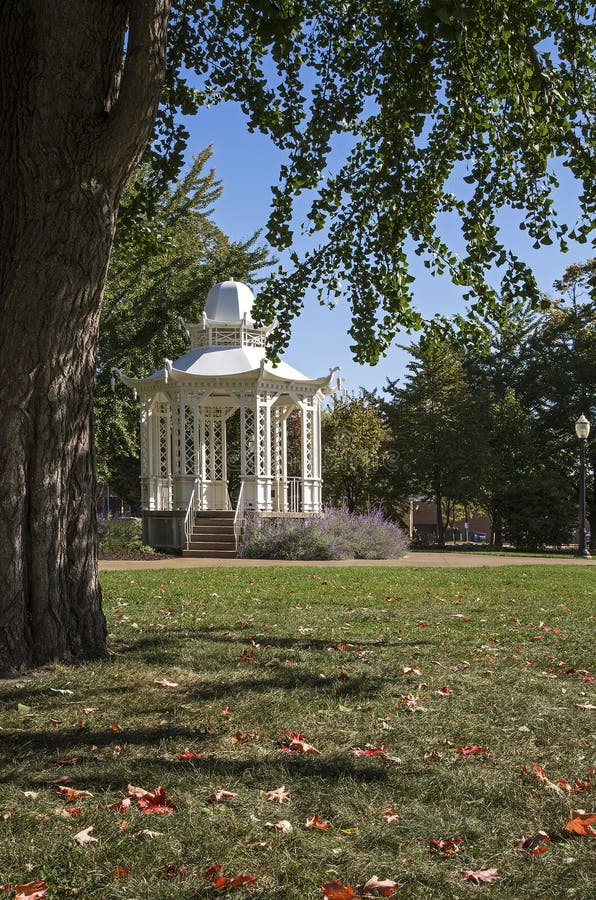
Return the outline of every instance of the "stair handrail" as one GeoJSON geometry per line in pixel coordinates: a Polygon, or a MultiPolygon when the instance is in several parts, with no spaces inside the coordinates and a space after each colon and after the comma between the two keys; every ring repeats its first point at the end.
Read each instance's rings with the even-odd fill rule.
{"type": "Polygon", "coordinates": [[[192,532],[194,523],[194,510],[198,484],[198,479],[195,479],[192,491],[189,499],[186,513],[184,523],[185,545],[187,549],[190,545],[192,532]]]}
{"type": "Polygon", "coordinates": [[[244,520],[244,482],[242,479],[240,486],[233,524],[236,549],[237,551],[244,520]]]}

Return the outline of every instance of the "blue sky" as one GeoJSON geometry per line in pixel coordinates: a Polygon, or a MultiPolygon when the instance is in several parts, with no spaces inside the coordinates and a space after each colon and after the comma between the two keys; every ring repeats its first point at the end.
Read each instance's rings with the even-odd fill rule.
{"type": "MultiPolygon", "coordinates": [[[[248,131],[244,116],[236,104],[228,103],[203,110],[185,121],[190,133],[189,159],[209,144],[213,145],[212,164],[223,183],[224,193],[216,205],[214,218],[219,226],[234,240],[244,239],[266,224],[271,200],[270,185],[277,183],[281,154],[266,136],[248,131]]],[[[325,374],[331,366],[339,366],[347,388],[352,391],[362,386],[369,390],[383,387],[388,379],[403,377],[408,357],[397,345],[375,367],[359,365],[352,360],[348,331],[350,318],[348,305],[340,302],[334,310],[320,306],[316,300],[307,296],[304,311],[294,324],[290,346],[283,358],[312,378],[325,374]]],[[[586,246],[572,246],[567,254],[561,254],[554,246],[534,252],[523,232],[519,232],[514,216],[504,215],[501,220],[510,246],[532,265],[541,288],[548,292],[567,266],[588,257],[589,251],[586,246]]],[[[414,286],[415,305],[427,318],[438,312],[449,314],[466,311],[460,290],[452,285],[447,277],[433,278],[414,256],[411,263],[416,280],[414,286]]],[[[578,212],[577,187],[563,169],[557,205],[566,221],[573,222],[578,212]]],[[[395,343],[407,344],[412,339],[404,334],[395,343]]]]}

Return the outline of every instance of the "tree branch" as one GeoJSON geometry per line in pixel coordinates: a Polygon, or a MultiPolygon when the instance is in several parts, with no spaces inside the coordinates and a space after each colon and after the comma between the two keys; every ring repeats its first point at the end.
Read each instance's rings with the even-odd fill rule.
{"type": "Polygon", "coordinates": [[[100,157],[106,169],[112,173],[118,188],[123,185],[138,162],[150,136],[165,74],[166,60],[167,26],[172,0],[130,0],[128,36],[124,68],[117,98],[109,114],[101,143],[100,157]]]}

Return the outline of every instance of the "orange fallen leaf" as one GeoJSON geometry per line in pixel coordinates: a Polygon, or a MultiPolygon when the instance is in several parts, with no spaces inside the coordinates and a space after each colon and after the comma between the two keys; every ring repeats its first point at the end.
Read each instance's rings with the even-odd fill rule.
{"type": "Polygon", "coordinates": [[[312,817],[307,817],[305,824],[305,827],[322,831],[328,831],[332,827],[332,823],[330,821],[322,819],[319,813],[315,813],[312,817]]]}
{"type": "Polygon", "coordinates": [[[357,896],[352,886],[350,885],[346,885],[336,880],[334,881],[323,885],[323,900],[355,900],[357,896]]]}
{"type": "Polygon", "coordinates": [[[46,896],[48,889],[48,885],[41,879],[36,880],[36,881],[24,884],[19,884],[15,885],[15,890],[16,892],[14,900],[43,900],[46,896]]]}
{"type": "Polygon", "coordinates": [[[84,790],[79,790],[72,788],[59,785],[60,786],[56,786],[56,792],[68,802],[77,799],[94,796],[91,792],[84,790]]]}
{"type": "MultiPolygon", "coordinates": [[[[561,795],[565,793],[562,784],[556,784],[547,777],[545,769],[536,763],[532,763],[533,773],[538,780],[550,790],[561,795]]],[[[523,764],[522,767],[522,772],[528,776],[532,776],[532,772],[527,765],[523,764]]]]}
{"type": "Polygon", "coordinates": [[[118,866],[115,870],[112,875],[113,880],[125,879],[129,876],[130,872],[129,868],[122,866],[118,866]]]}
{"type": "Polygon", "coordinates": [[[455,855],[460,851],[463,841],[461,837],[455,837],[457,838],[441,839],[432,839],[428,841],[431,847],[441,853],[441,855],[446,857],[455,855]]]}
{"type": "Polygon", "coordinates": [[[478,884],[483,883],[490,884],[500,879],[497,868],[490,868],[483,870],[474,870],[465,869],[461,870],[461,875],[464,880],[471,881],[478,884]]]}
{"type": "Polygon", "coordinates": [[[589,837],[596,837],[596,830],[591,827],[596,821],[596,813],[589,813],[580,809],[575,810],[571,810],[569,820],[565,826],[566,830],[579,835],[589,837]]]}
{"type": "Polygon", "coordinates": [[[205,879],[211,882],[212,890],[223,892],[237,888],[247,884],[253,883],[257,880],[251,875],[239,875],[232,877],[226,876],[221,873],[222,865],[215,864],[207,868],[204,873],[205,879]]]}
{"type": "Polygon", "coordinates": [[[115,733],[122,733],[124,729],[117,722],[113,722],[110,727],[112,732],[115,733]]]}
{"type": "Polygon", "coordinates": [[[259,735],[256,731],[242,732],[239,729],[231,739],[232,744],[246,744],[255,741],[259,739],[259,735]]]}
{"type": "Polygon", "coordinates": [[[211,803],[216,804],[223,803],[238,796],[238,794],[236,793],[221,789],[219,789],[210,795],[209,799],[211,803]]]}
{"type": "Polygon", "coordinates": [[[399,814],[398,814],[393,811],[388,811],[382,815],[386,823],[391,824],[397,822],[400,818],[399,814]]]}

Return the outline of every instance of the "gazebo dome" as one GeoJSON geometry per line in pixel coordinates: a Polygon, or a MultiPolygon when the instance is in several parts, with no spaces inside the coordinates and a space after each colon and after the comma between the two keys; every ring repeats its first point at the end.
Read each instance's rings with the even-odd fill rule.
{"type": "Polygon", "coordinates": [[[205,314],[208,319],[214,322],[225,323],[239,323],[245,316],[252,324],[252,309],[255,299],[253,293],[248,286],[241,282],[231,279],[216,284],[209,290],[205,305],[205,314]]]}

